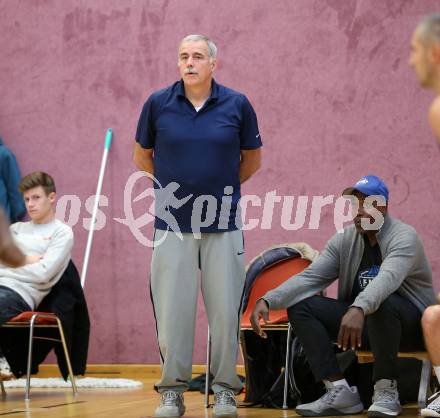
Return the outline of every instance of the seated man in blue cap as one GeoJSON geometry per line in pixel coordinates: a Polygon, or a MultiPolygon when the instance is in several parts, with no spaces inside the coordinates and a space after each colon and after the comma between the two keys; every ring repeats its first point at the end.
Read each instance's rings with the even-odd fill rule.
{"type": "Polygon", "coordinates": [[[296,413],[305,416],[332,416],[362,413],[363,406],[356,387],[350,387],[339,368],[334,351],[334,343],[344,350],[362,347],[372,350],[375,360],[373,373],[374,395],[368,413],[369,417],[393,417],[402,413],[396,381],[398,351],[413,351],[423,349],[423,339],[420,321],[423,312],[427,306],[436,303],[432,283],[431,269],[418,234],[412,227],[388,215],[388,189],[380,178],[371,175],[362,178],[354,186],[344,190],[343,194],[351,197],[354,224],[333,236],[320,256],[305,270],[268,293],[256,303],[251,320],[255,332],[264,337],[259,324],[260,318],[267,322],[269,310],[288,308],[289,320],[297,337],[303,346],[315,379],[324,383],[328,392],[314,402],[297,406],[296,413]],[[339,278],[337,300],[316,295],[339,278]]]}

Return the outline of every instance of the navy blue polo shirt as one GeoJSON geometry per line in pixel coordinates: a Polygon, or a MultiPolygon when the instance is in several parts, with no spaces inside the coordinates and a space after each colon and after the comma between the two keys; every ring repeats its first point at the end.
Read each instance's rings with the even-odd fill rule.
{"type": "Polygon", "coordinates": [[[183,81],[179,81],[168,87],[152,94],[144,104],[137,127],[136,140],[142,148],[149,149],[153,148],[154,174],[159,183],[155,182],[156,202],[156,213],[155,228],[163,230],[169,229],[175,232],[222,232],[240,229],[240,222],[236,222],[238,202],[240,198],[240,182],[239,178],[240,150],[258,149],[262,145],[255,112],[245,95],[216,83],[213,79],[210,97],[198,112],[185,96],[183,81]]]}

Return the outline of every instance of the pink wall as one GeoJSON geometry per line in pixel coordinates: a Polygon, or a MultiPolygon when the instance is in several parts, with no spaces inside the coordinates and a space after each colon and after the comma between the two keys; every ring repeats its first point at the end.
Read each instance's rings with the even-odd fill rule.
{"type": "MultiPolygon", "coordinates": [[[[252,0],[192,1],[48,0],[16,1],[0,0],[1,52],[0,133],[16,154],[23,172],[44,168],[56,178],[60,195],[77,195],[82,203],[78,222],[74,227],[76,239],[74,259],[81,268],[87,233],[81,223],[89,215],[84,206],[85,199],[95,192],[105,130],[112,126],[115,135],[103,191],[108,198],[108,207],[101,208],[106,217],[106,226],[96,233],[86,290],[93,325],[89,362],[94,363],[155,363],[159,361],[155,338],[155,329],[148,289],[151,250],[139,244],[127,227],[116,222],[112,218],[124,218],[123,193],[127,179],[135,170],[131,158],[134,134],[141,105],[151,92],[177,80],[176,56],[178,41],[188,33],[207,33],[218,43],[220,64],[216,76],[218,81],[247,94],[257,111],[264,145],[264,166],[243,188],[243,192],[263,196],[274,188],[279,195],[295,196],[304,195],[339,195],[342,189],[368,173],[378,174],[387,181],[391,192],[391,213],[415,226],[424,241],[436,277],[440,267],[440,230],[439,207],[440,155],[427,123],[427,110],[432,94],[421,90],[407,64],[411,31],[421,16],[435,11],[439,1],[384,0],[316,0],[274,1],[252,0]]],[[[320,250],[334,231],[333,206],[324,207],[318,229],[303,228],[287,232],[280,225],[280,206],[278,202],[270,229],[256,229],[246,234],[248,260],[273,243],[305,241],[320,250]]],[[[204,311],[200,305],[197,336],[201,341],[195,352],[195,363],[203,363],[206,322],[204,311]]],[[[249,214],[261,218],[262,208],[254,208],[249,214]]],[[[136,214],[147,206],[145,201],[137,203],[136,214]]],[[[143,232],[151,236],[151,223],[143,232]]]]}

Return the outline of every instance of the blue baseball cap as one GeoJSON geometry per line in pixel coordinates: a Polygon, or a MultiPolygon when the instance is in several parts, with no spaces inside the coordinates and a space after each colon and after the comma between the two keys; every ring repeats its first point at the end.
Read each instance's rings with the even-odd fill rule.
{"type": "Polygon", "coordinates": [[[378,177],[374,175],[368,175],[363,177],[352,187],[347,188],[343,191],[342,195],[352,195],[356,191],[358,191],[366,195],[366,196],[379,195],[384,197],[386,201],[388,201],[389,195],[388,189],[385,183],[378,177]]]}

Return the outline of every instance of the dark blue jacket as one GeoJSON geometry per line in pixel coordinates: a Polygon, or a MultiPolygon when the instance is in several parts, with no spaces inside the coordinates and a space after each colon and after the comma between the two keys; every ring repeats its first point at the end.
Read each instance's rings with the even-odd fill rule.
{"type": "Polygon", "coordinates": [[[2,139],[0,137],[0,207],[3,207],[11,222],[12,223],[21,220],[24,215],[26,210],[22,196],[18,189],[18,187],[21,177],[17,162],[15,157],[11,150],[5,146],[2,139]]]}

